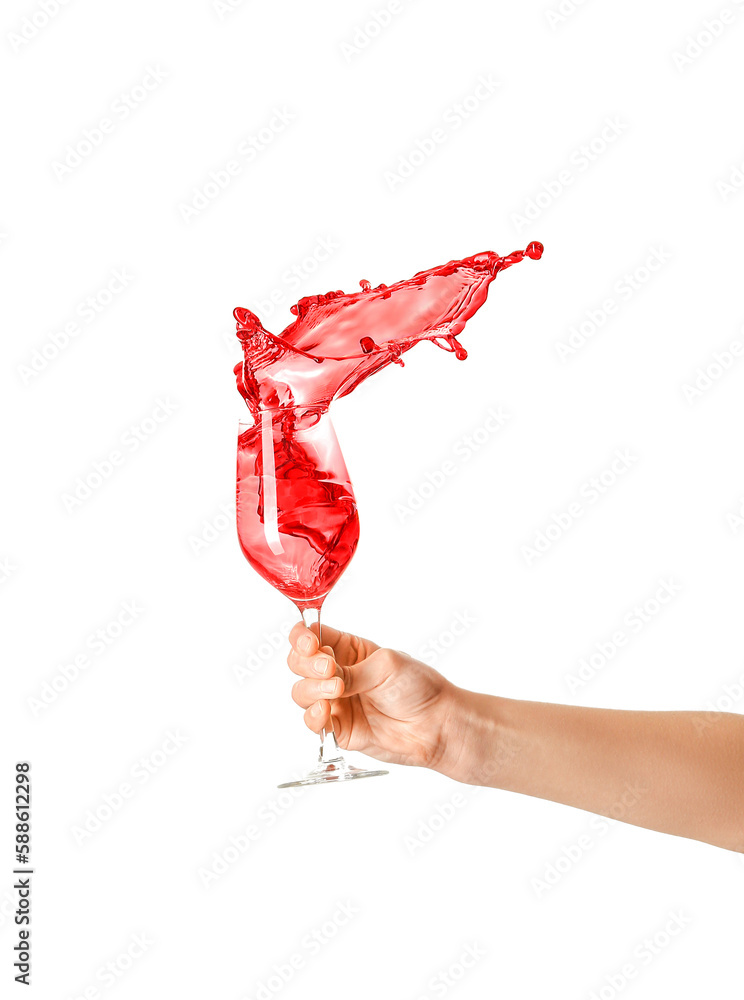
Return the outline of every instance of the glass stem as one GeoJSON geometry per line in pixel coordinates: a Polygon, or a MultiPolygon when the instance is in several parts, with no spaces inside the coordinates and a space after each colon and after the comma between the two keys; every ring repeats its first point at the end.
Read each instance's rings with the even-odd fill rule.
{"type": "MultiPolygon", "coordinates": [[[[341,752],[335,737],[332,713],[329,718],[328,726],[320,731],[321,741],[318,760],[324,762],[340,758],[341,752]]],[[[304,609],[301,613],[304,623],[309,628],[311,624],[317,623],[318,631],[319,646],[323,645],[322,640],[321,607],[304,609]]]]}

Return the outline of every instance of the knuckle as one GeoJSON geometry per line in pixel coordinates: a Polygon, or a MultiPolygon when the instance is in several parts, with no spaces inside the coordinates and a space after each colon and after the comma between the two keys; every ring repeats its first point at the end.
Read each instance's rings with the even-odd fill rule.
{"type": "Polygon", "coordinates": [[[344,634],[344,638],[348,640],[352,651],[356,660],[358,660],[362,658],[364,654],[364,647],[363,640],[358,636],[351,634],[344,634]]]}
{"type": "Polygon", "coordinates": [[[307,726],[314,732],[319,732],[322,727],[325,716],[325,711],[323,710],[322,703],[314,703],[306,709],[304,718],[307,726]],[[317,704],[321,704],[321,709],[320,713],[316,714],[313,711],[317,704]]]}
{"type": "Polygon", "coordinates": [[[380,648],[372,653],[371,656],[376,662],[378,666],[387,672],[391,671],[394,665],[395,655],[391,649],[385,648],[380,648]]]}

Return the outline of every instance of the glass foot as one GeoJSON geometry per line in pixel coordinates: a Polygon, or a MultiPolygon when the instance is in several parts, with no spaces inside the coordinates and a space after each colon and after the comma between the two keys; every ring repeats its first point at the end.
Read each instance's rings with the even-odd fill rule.
{"type": "Polygon", "coordinates": [[[358,768],[347,763],[341,753],[332,730],[323,733],[321,748],[316,766],[303,777],[298,779],[280,784],[276,787],[282,788],[293,787],[339,781],[347,781],[359,778],[386,775],[388,771],[375,769],[371,770],[358,768]]]}
{"type": "Polygon", "coordinates": [[[328,760],[318,763],[307,775],[302,778],[280,784],[276,787],[283,788],[310,785],[338,781],[346,781],[361,778],[385,775],[390,772],[383,770],[371,770],[361,769],[348,764],[341,756],[333,760],[328,760]]]}

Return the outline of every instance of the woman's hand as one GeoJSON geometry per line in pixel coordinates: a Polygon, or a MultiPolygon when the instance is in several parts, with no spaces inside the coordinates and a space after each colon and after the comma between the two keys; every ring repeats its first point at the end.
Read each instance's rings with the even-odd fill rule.
{"type": "Polygon", "coordinates": [[[305,710],[305,723],[314,733],[329,727],[331,711],[336,739],[342,748],[364,752],[384,762],[423,766],[449,773],[462,745],[461,728],[457,722],[458,688],[432,668],[401,652],[379,647],[371,641],[322,625],[322,635],[327,644],[320,649],[316,632],[299,623],[292,630],[289,637],[292,648],[288,656],[289,668],[301,677],[292,690],[293,700],[305,710]]]}
{"type": "Polygon", "coordinates": [[[289,667],[302,678],[293,687],[293,698],[305,711],[305,722],[315,733],[328,726],[331,710],[336,738],[342,747],[365,752],[381,761],[429,767],[465,783],[495,787],[559,802],[640,826],[744,852],[744,716],[738,713],[616,710],[514,700],[462,690],[426,665],[401,652],[382,648],[367,640],[323,626],[323,636],[330,644],[319,649],[317,634],[298,623],[290,634],[289,667]]]}

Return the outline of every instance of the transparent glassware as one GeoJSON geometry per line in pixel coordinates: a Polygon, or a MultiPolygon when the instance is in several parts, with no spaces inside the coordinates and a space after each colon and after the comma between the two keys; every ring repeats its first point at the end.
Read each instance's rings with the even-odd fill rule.
{"type": "MultiPolygon", "coordinates": [[[[240,546],[249,563],[268,582],[294,603],[307,626],[316,622],[322,646],[321,611],[325,599],[353,557],[359,537],[359,521],[353,489],[327,408],[317,407],[284,407],[260,410],[257,420],[239,423],[237,462],[237,523],[240,546]]],[[[331,716],[329,728],[322,731],[318,762],[304,778],[279,784],[279,788],[384,775],[388,771],[361,769],[348,764],[337,745],[331,716]]]]}

